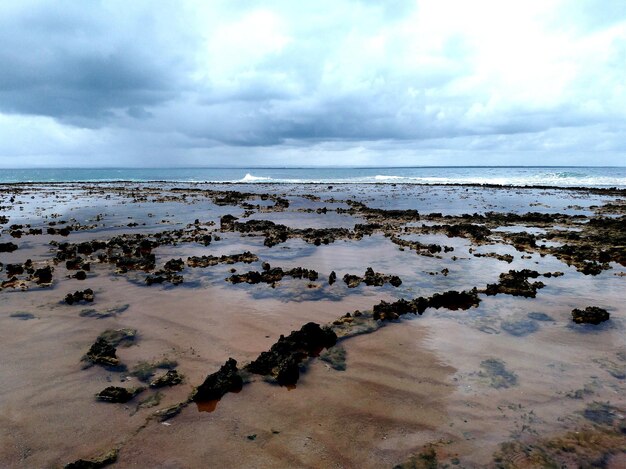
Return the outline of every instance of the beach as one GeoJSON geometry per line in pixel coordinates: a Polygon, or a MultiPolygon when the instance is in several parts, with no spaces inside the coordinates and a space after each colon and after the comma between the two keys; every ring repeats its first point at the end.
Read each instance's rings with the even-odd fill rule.
{"type": "Polygon", "coordinates": [[[505,186],[494,184],[397,184],[387,178],[384,183],[220,183],[167,181],[6,183],[0,186],[0,377],[0,466],[10,468],[56,467],[173,468],[214,467],[244,468],[597,467],[617,468],[626,466],[626,189],[605,187],[505,186]]]}

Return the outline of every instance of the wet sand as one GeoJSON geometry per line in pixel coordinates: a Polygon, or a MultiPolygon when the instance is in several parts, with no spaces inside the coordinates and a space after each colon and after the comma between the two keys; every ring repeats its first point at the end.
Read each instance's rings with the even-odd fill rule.
{"type": "MultiPolygon", "coordinates": [[[[78,459],[93,460],[116,449],[110,467],[243,467],[464,467],[623,467],[626,462],[626,341],[625,192],[465,186],[321,185],[258,185],[90,183],[81,184],[7,185],[0,188],[0,244],[7,247],[0,254],[0,467],[62,467],[78,459]],[[338,343],[319,357],[301,358],[298,383],[281,387],[274,372],[262,377],[244,369],[280,339],[309,322],[319,324],[338,336],[338,343]],[[227,392],[209,413],[189,399],[207,376],[218,371],[230,356],[236,360],[245,385],[239,393],[227,392]],[[125,370],[80,361],[104,330],[136,330],[134,340],[117,346],[116,353],[125,370]],[[185,376],[181,384],[154,389],[137,377],[140,364],[165,362],[185,376]],[[378,303],[421,298],[430,304],[419,314],[371,311],[378,303]],[[108,386],[148,388],[126,403],[101,402],[94,396],[108,386]],[[573,323],[572,309],[605,308],[611,318],[597,325],[573,323]],[[477,304],[433,306],[436,295],[451,291],[472,293],[477,304]],[[512,289],[504,288],[501,273],[537,272],[512,289]],[[92,288],[95,301],[67,304],[66,294],[92,288]],[[266,273],[260,283],[234,283],[224,279],[252,272],[266,273]],[[194,268],[188,258],[215,255],[215,265],[194,268]],[[52,282],[37,283],[36,270],[53,267],[52,282]],[[231,263],[231,257],[249,251],[257,261],[231,263]],[[316,278],[297,278],[297,267],[316,271],[316,278]],[[180,412],[164,421],[163,410],[180,405],[180,412]],[[346,273],[360,278],[352,288],[343,280],[346,273]],[[402,279],[399,287],[388,283],[391,275],[402,279]],[[380,277],[367,277],[368,266],[380,277]],[[163,282],[147,285],[147,277],[163,282]],[[180,267],[166,262],[181,259],[180,267]]],[[[166,368],[154,368],[154,377],[164,375],[166,368]]]]}

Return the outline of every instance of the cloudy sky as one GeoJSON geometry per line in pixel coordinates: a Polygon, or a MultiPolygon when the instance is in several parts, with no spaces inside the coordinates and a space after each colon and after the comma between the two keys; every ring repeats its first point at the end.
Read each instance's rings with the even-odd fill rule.
{"type": "Polygon", "coordinates": [[[18,1],[0,2],[0,167],[47,166],[105,166],[444,165],[485,164],[626,165],[626,3],[622,0],[580,0],[470,1],[461,0],[389,1],[358,0],[272,1],[232,0],[194,1],[18,1]]]}

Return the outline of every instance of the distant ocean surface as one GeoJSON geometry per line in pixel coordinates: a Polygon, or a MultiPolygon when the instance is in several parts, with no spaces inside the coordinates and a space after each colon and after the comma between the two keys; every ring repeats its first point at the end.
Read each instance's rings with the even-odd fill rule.
{"type": "Polygon", "coordinates": [[[146,182],[150,181],[193,182],[270,183],[385,183],[408,184],[481,184],[562,186],[609,187],[626,188],[626,167],[420,167],[388,168],[181,168],[116,169],[112,168],[92,169],[0,169],[0,183],[31,182],[124,181],[146,182]]]}

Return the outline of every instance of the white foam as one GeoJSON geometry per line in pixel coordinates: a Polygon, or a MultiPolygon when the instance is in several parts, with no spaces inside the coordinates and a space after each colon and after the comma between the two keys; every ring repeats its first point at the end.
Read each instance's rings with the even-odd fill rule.
{"type": "Polygon", "coordinates": [[[404,177],[403,176],[387,175],[378,175],[374,176],[374,179],[378,181],[391,180],[395,180],[404,179],[404,177]]]}
{"type": "Polygon", "coordinates": [[[252,182],[267,181],[272,179],[273,178],[255,176],[249,173],[247,173],[242,179],[237,182],[242,182],[247,183],[252,182]]]}

